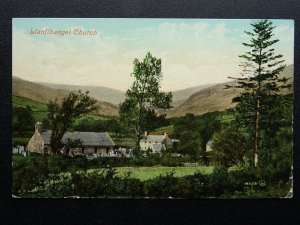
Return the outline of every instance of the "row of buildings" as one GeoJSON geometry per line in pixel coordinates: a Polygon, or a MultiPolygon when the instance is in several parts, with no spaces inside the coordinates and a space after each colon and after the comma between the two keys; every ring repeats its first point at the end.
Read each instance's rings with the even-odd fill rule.
{"type": "MultiPolygon", "coordinates": [[[[72,141],[80,140],[80,145],[76,146],[71,146],[65,145],[61,152],[70,156],[81,155],[103,157],[130,157],[132,153],[131,149],[122,148],[121,146],[116,146],[114,142],[111,138],[107,132],[66,132],[63,137],[62,142],[65,144],[72,141]]],[[[48,130],[46,131],[42,129],[42,125],[39,121],[35,125],[35,130],[33,135],[27,145],[26,150],[28,154],[33,153],[38,153],[43,155],[50,154],[51,150],[50,143],[51,133],[52,132],[48,130]]],[[[141,151],[145,152],[149,151],[153,153],[160,153],[171,147],[174,143],[180,141],[175,139],[170,139],[167,133],[165,133],[162,135],[151,135],[145,132],[144,138],[140,141],[140,145],[141,151]]]]}

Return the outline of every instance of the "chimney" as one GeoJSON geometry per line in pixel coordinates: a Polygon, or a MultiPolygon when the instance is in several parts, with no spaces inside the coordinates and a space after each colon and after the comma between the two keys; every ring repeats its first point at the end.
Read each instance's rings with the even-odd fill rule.
{"type": "Polygon", "coordinates": [[[42,123],[40,122],[36,122],[35,127],[35,132],[40,133],[42,128],[42,123]]]}

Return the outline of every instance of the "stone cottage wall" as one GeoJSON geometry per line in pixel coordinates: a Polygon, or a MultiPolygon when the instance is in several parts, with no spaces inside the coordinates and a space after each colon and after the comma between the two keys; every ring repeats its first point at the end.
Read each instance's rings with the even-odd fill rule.
{"type": "Polygon", "coordinates": [[[38,132],[36,131],[28,143],[27,148],[27,150],[30,154],[30,152],[40,153],[38,154],[44,154],[44,142],[42,138],[38,132]]]}

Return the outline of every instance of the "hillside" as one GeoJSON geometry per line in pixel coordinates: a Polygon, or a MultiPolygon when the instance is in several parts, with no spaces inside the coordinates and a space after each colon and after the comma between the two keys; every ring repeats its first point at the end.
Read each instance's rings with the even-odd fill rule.
{"type": "MultiPolygon", "coordinates": [[[[112,103],[117,104],[124,99],[124,92],[110,88],[93,86],[82,86],[58,84],[39,83],[30,82],[13,76],[13,95],[22,97],[43,103],[46,103],[56,98],[60,101],[67,95],[69,91],[81,89],[82,90],[89,90],[91,96],[97,99],[100,106],[102,115],[114,116],[118,114],[118,107],[112,103]]],[[[217,111],[221,111],[234,106],[231,100],[239,93],[239,91],[230,89],[231,90],[225,89],[223,85],[233,83],[231,82],[213,85],[213,84],[202,85],[173,92],[173,108],[167,110],[163,110],[162,113],[167,113],[167,117],[174,117],[183,116],[187,113],[192,113],[196,115],[201,115],[207,112],[217,111]]],[[[293,77],[293,72],[294,66],[289,64],[280,76],[283,77],[293,77]]],[[[289,82],[293,82],[292,78],[289,82]]]]}
{"type": "Polygon", "coordinates": [[[61,89],[70,91],[83,90],[87,90],[90,92],[90,96],[94,97],[94,98],[104,102],[109,102],[115,105],[117,105],[122,101],[124,100],[124,95],[125,93],[119,90],[114,89],[101,86],[91,86],[71,85],[62,84],[44,83],[38,83],[41,84],[41,85],[56,89],[61,89]]]}
{"type": "Polygon", "coordinates": [[[181,104],[193,94],[205,88],[213,86],[215,84],[207,84],[205,85],[201,85],[193,87],[180,90],[174,91],[173,92],[173,99],[172,106],[177,106],[181,104]]]}
{"type": "MultiPolygon", "coordinates": [[[[60,101],[70,92],[66,90],[50,88],[40,84],[28,81],[22,79],[17,77],[13,77],[12,82],[12,95],[14,96],[18,96],[42,103],[47,103],[51,100],[54,100],[56,97],[58,101],[60,101]]],[[[101,108],[100,114],[111,116],[116,116],[118,113],[118,107],[110,103],[99,101],[97,101],[97,103],[101,108]]]]}
{"type": "MultiPolygon", "coordinates": [[[[221,111],[234,106],[231,101],[237,95],[238,91],[230,89],[224,89],[225,82],[221,84],[215,85],[212,87],[206,88],[199,91],[190,96],[188,99],[181,104],[175,107],[165,111],[162,113],[167,113],[167,117],[176,117],[183,116],[187,113],[191,113],[195,115],[201,115],[208,112],[217,111],[221,111]]],[[[229,82],[225,84],[233,84],[229,82]]]]}
{"type": "MultiPolygon", "coordinates": [[[[233,107],[232,99],[239,94],[239,90],[228,89],[224,89],[224,84],[233,84],[233,82],[226,82],[228,83],[223,83],[215,85],[211,87],[205,88],[197,92],[192,95],[185,101],[181,104],[170,109],[162,111],[162,113],[167,113],[167,117],[176,117],[183,116],[187,113],[191,113],[195,115],[201,115],[208,112],[217,111],[221,111],[233,107]]],[[[293,77],[293,65],[288,65],[285,69],[280,75],[280,77],[293,77]]],[[[293,82],[292,78],[289,82],[293,82]]],[[[289,91],[285,91],[282,93],[286,93],[289,91]]]]}
{"type": "MultiPolygon", "coordinates": [[[[86,90],[90,91],[90,95],[95,98],[101,101],[108,102],[117,105],[124,100],[125,96],[125,93],[119,90],[114,89],[101,86],[92,86],[70,85],[62,84],[44,83],[42,82],[38,84],[52,88],[66,90],[70,91],[75,90],[86,90]]],[[[173,101],[172,106],[176,106],[182,103],[190,96],[194,93],[199,91],[203,89],[215,85],[213,84],[208,84],[206,85],[202,85],[175,91],[173,93],[173,101]]]]}

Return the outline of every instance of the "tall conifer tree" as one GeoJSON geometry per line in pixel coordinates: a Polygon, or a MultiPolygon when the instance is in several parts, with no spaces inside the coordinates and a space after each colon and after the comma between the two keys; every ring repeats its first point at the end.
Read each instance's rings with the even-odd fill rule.
{"type": "Polygon", "coordinates": [[[291,87],[287,83],[288,79],[284,77],[280,79],[278,75],[285,69],[284,59],[282,59],[283,55],[275,53],[275,49],[273,47],[279,40],[273,38],[275,27],[271,21],[267,20],[262,20],[250,25],[254,28],[251,32],[245,31],[251,40],[247,43],[242,44],[251,49],[238,57],[244,60],[241,65],[243,67],[242,78],[237,78],[229,77],[236,81],[236,85],[231,86],[227,86],[227,88],[236,88],[241,89],[241,94],[232,101],[238,103],[236,108],[237,112],[237,120],[243,127],[249,131],[253,141],[253,159],[255,167],[257,167],[259,159],[259,151],[261,140],[261,131],[267,127],[266,121],[270,121],[267,118],[272,107],[279,107],[276,103],[277,98],[280,94],[280,89],[291,87]]]}

